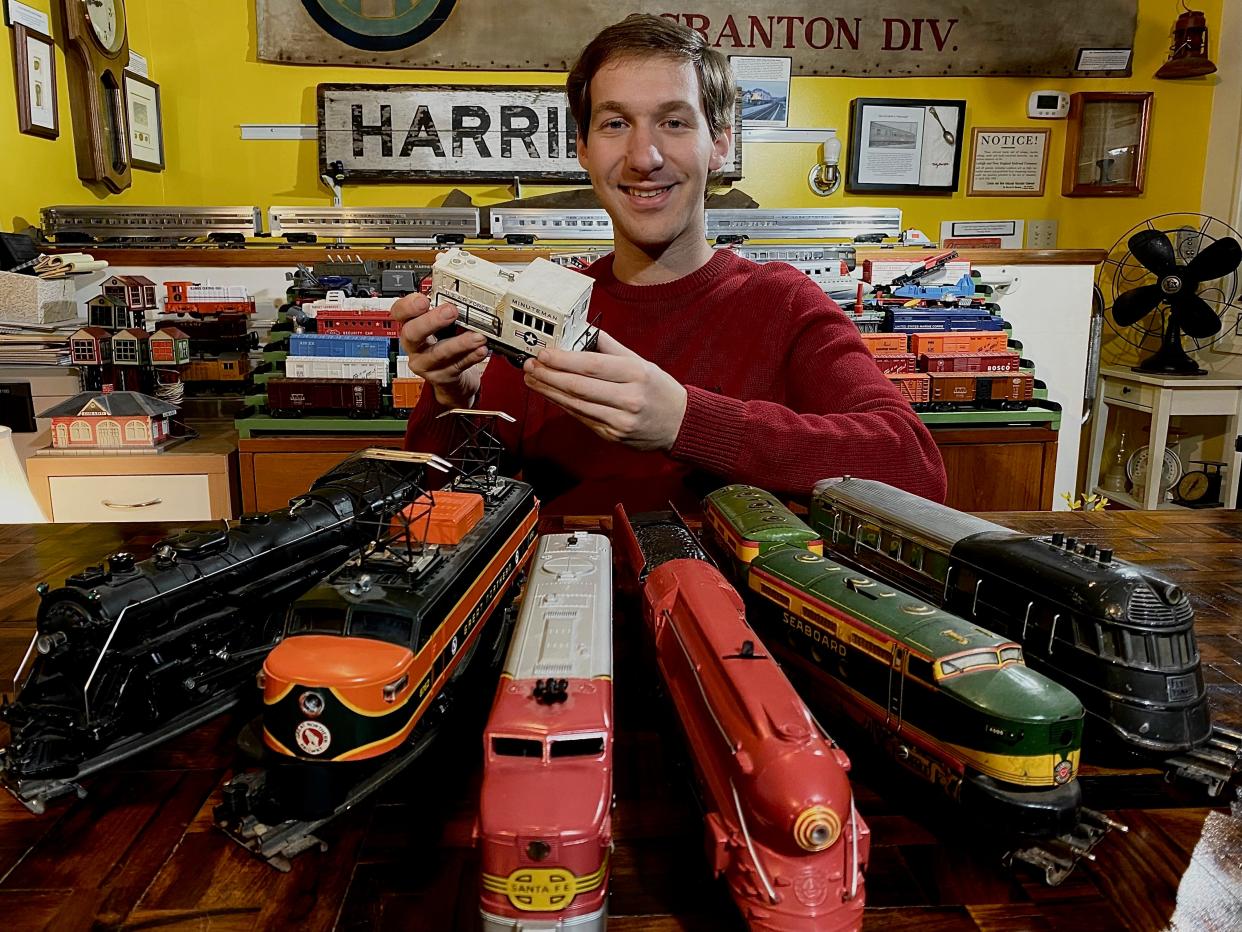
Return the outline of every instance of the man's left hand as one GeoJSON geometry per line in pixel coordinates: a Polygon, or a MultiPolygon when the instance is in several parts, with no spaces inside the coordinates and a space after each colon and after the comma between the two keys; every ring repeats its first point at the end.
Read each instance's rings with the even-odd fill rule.
{"type": "Polygon", "coordinates": [[[673,377],[601,331],[594,352],[577,352],[548,348],[524,364],[525,383],[533,390],[553,401],[600,436],[639,450],[670,450],[679,434],[687,403],[687,390],[673,377]]]}

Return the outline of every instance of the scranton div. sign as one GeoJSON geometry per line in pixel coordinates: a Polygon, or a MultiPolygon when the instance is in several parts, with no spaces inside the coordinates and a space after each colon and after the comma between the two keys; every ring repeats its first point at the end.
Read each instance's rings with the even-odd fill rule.
{"type": "MultiPolygon", "coordinates": [[[[496,87],[405,85],[321,84],[318,88],[320,170],[343,175],[346,181],[471,180],[542,180],[588,182],[588,177],[577,161],[577,131],[562,86],[506,86],[496,87]]],[[[741,178],[740,116],[736,115],[733,155],[720,174],[723,181],[741,178]]]]}
{"type": "MultiPolygon", "coordinates": [[[[266,61],[438,69],[567,71],[584,45],[603,27],[634,11],[666,16],[700,32],[712,46],[729,55],[790,56],[795,74],[873,76],[1081,75],[1079,52],[1133,49],[1139,0],[1027,0],[1021,3],[972,0],[838,0],[682,0],[658,3],[636,0],[621,7],[611,0],[335,0],[256,0],[259,57],[266,61]]],[[[1082,61],[1082,68],[1118,68],[1109,75],[1128,74],[1128,55],[1095,56],[1082,61]]]]}

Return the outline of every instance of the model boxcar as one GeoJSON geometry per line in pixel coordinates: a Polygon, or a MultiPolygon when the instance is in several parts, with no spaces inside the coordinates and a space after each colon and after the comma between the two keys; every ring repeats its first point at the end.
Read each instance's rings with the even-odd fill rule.
{"type": "Polygon", "coordinates": [[[880,371],[886,374],[905,373],[911,373],[917,371],[915,355],[908,353],[896,353],[892,354],[878,354],[873,357],[880,371]]]}
{"type": "Polygon", "coordinates": [[[249,378],[250,364],[248,353],[221,353],[217,358],[192,358],[182,371],[182,381],[203,388],[213,388],[224,391],[239,391],[249,378]]]}
{"type": "Polygon", "coordinates": [[[922,405],[928,402],[930,380],[928,374],[915,372],[916,373],[888,373],[887,378],[894,384],[905,399],[913,405],[922,405]]]}
{"type": "Polygon", "coordinates": [[[520,932],[558,928],[600,932],[605,928],[611,831],[613,767],[612,661],[612,556],[608,539],[600,534],[544,535],[537,544],[511,644],[484,736],[484,762],[477,828],[481,851],[481,913],[484,932],[520,932]]]}
{"type": "Polygon", "coordinates": [[[322,357],[344,357],[388,359],[391,342],[387,337],[352,334],[326,333],[321,331],[316,333],[290,333],[288,351],[291,356],[322,357]]]}
{"type": "Polygon", "coordinates": [[[909,334],[909,350],[917,356],[929,353],[962,352],[1000,352],[1008,349],[1008,334],[1002,330],[993,331],[935,332],[913,332],[909,334]]]}
{"type": "Polygon", "coordinates": [[[924,353],[918,357],[918,370],[928,372],[1016,372],[1020,367],[1020,354],[1013,352],[974,352],[924,353]]]}
{"type": "Polygon", "coordinates": [[[948,372],[932,372],[927,374],[930,381],[930,401],[933,405],[948,404],[971,404],[982,407],[998,406],[1005,407],[1023,406],[1033,398],[1034,376],[1028,373],[998,373],[990,375],[948,372]]]}
{"type": "Polygon", "coordinates": [[[908,346],[908,338],[906,334],[883,333],[860,333],[861,338],[868,349],[874,355],[895,354],[906,353],[908,346]]]}
{"type": "Polygon", "coordinates": [[[284,362],[286,376],[290,378],[367,379],[376,379],[386,387],[390,382],[389,362],[388,358],[347,357],[287,356],[284,362]]]}
{"type": "Polygon", "coordinates": [[[336,414],[347,413],[356,417],[378,417],[381,407],[381,382],[374,379],[328,378],[287,378],[270,380],[266,383],[268,412],[274,416],[300,416],[306,413],[336,414]]]}
{"type": "Polygon", "coordinates": [[[425,385],[425,379],[415,376],[413,377],[397,377],[392,380],[392,395],[394,412],[405,415],[409,413],[417,404],[425,385]]]}
{"type": "Polygon", "coordinates": [[[433,268],[431,302],[433,306],[449,302],[458,308],[457,326],[483,333],[495,351],[517,360],[523,360],[550,346],[571,350],[584,350],[593,347],[598,331],[586,321],[594,279],[539,257],[518,274],[454,248],[438,255],[433,268]]]}

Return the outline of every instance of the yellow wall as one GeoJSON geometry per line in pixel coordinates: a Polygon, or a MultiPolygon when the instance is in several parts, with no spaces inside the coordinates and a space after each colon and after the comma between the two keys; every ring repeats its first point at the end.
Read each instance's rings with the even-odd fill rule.
{"type": "MultiPolygon", "coordinates": [[[[968,102],[967,131],[974,126],[1046,126],[1053,130],[1044,198],[967,198],[964,193],[935,197],[843,195],[817,199],[806,187],[805,174],[816,154],[813,145],[748,145],[744,157],[745,180],[738,185],[765,207],[878,205],[903,207],[906,222],[937,238],[941,219],[1057,219],[1060,247],[1108,247],[1133,224],[1161,212],[1199,209],[1214,78],[1158,82],[1151,76],[1167,55],[1168,33],[1178,5],[1167,0],[1141,0],[1132,79],[978,78],[902,79],[794,78],[791,95],[790,126],[835,127],[846,138],[849,99],[861,96],[965,98],[968,102]],[[1027,121],[1024,112],[1029,91],[1048,87],[1069,90],[1156,90],[1145,195],[1137,198],[1064,198],[1059,195],[1065,121],[1027,121]]],[[[318,182],[316,144],[311,141],[241,141],[240,123],[315,123],[315,85],[320,82],[558,83],[564,76],[542,73],[465,73],[277,65],[257,62],[254,0],[128,0],[131,45],[149,59],[152,78],[162,86],[167,169],[163,174],[134,170],[134,185],[121,195],[105,196],[77,180],[63,56],[58,55],[61,138],[52,142],[16,132],[11,37],[0,44],[0,122],[6,143],[0,162],[0,229],[22,229],[37,220],[39,207],[54,203],[213,204],[283,204],[330,203],[328,191],[318,182]]],[[[378,185],[346,188],[347,205],[438,205],[449,185],[378,185]]],[[[489,184],[465,187],[481,206],[509,198],[509,189],[489,184]]],[[[1214,29],[1220,22],[1222,0],[1198,2],[1214,29]]],[[[965,190],[969,140],[964,148],[961,188],[965,190]]],[[[46,11],[55,0],[25,0],[46,11]]],[[[527,186],[528,195],[551,190],[527,186]]]]}

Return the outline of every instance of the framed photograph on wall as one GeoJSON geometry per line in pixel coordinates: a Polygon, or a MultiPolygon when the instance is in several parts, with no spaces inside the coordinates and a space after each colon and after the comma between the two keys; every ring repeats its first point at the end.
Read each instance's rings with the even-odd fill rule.
{"type": "Polygon", "coordinates": [[[966,100],[856,98],[850,104],[850,137],[846,189],[852,193],[870,192],[924,194],[950,193],[958,189],[966,100]]]}
{"type": "Polygon", "coordinates": [[[13,28],[14,53],[19,129],[21,133],[53,139],[59,137],[59,130],[55,64],[55,49],[51,38],[20,23],[16,23],[13,28]]]}
{"type": "Polygon", "coordinates": [[[147,78],[127,71],[124,76],[126,105],[130,139],[131,161],[133,167],[154,171],[163,171],[165,164],[159,86],[147,78]]]}
{"type": "Polygon", "coordinates": [[[1072,95],[1068,120],[1062,190],[1064,196],[1139,196],[1144,189],[1150,120],[1153,92],[1080,92],[1072,95]]]}
{"type": "Polygon", "coordinates": [[[1051,130],[1047,128],[992,128],[974,127],[972,131],[972,145],[967,190],[968,196],[1042,196],[1045,188],[1045,174],[1051,130]]]}

